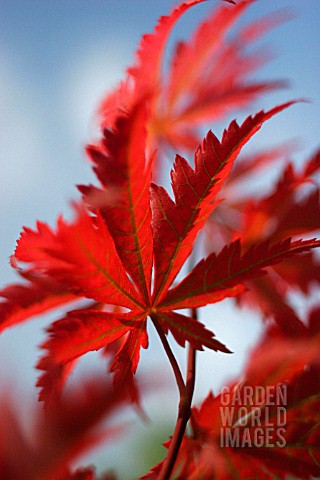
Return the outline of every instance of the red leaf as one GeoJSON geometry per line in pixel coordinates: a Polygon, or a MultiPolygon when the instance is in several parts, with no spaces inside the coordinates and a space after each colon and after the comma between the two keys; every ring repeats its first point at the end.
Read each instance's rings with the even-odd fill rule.
{"type": "MultiPolygon", "coordinates": [[[[275,281],[274,276],[269,273],[268,276],[261,277],[248,282],[249,290],[242,296],[237,299],[240,305],[246,305],[252,307],[258,307],[266,320],[273,318],[278,327],[289,337],[295,337],[304,336],[306,332],[306,325],[301,321],[281,290],[279,283],[275,281]]],[[[295,263],[299,265],[301,261],[306,260],[306,265],[310,254],[307,253],[302,256],[295,256],[290,263],[295,263]]],[[[291,259],[285,259],[282,263],[289,262],[291,259]]],[[[276,266],[278,271],[279,265],[276,266]]]]}
{"type": "Polygon", "coordinates": [[[211,61],[215,52],[223,50],[224,46],[224,39],[230,29],[248,6],[250,2],[243,2],[236,7],[232,8],[222,5],[207,19],[199,25],[193,36],[188,43],[180,43],[178,48],[171,68],[169,80],[169,100],[168,108],[172,111],[179,98],[187,92],[191,92],[195,88],[200,90],[199,84],[202,85],[201,76],[207,77],[207,71],[209,60],[211,61]]]}
{"type": "Polygon", "coordinates": [[[252,247],[241,257],[240,241],[237,241],[224,248],[221,253],[217,256],[213,253],[204,260],[200,261],[185,279],[181,281],[179,285],[170,290],[159,306],[162,310],[169,306],[173,309],[184,308],[194,308],[198,307],[221,300],[225,296],[231,296],[241,293],[241,290],[234,289],[245,282],[247,280],[263,274],[263,268],[277,263],[297,253],[301,253],[320,246],[320,241],[315,240],[297,241],[293,242],[289,239],[271,246],[268,242],[263,242],[252,247]]]}
{"type": "MultiPolygon", "coordinates": [[[[167,292],[191,251],[196,236],[214,207],[213,202],[223,183],[228,177],[234,160],[243,146],[268,118],[290,105],[286,104],[248,118],[240,127],[233,121],[220,142],[212,133],[208,134],[203,144],[196,153],[194,170],[182,157],[177,156],[172,178],[175,203],[161,187],[152,186],[152,226],[150,217],[149,198],[150,164],[148,164],[146,185],[141,180],[140,171],[146,168],[144,135],[145,131],[145,112],[141,104],[127,117],[121,117],[114,132],[108,131],[99,147],[90,151],[103,187],[102,194],[112,192],[106,204],[92,205],[94,215],[88,214],[84,207],[77,207],[77,218],[69,224],[60,218],[55,232],[43,223],[38,223],[37,230],[25,229],[19,241],[13,261],[29,262],[31,271],[62,283],[67,290],[80,297],[87,297],[103,304],[131,309],[126,313],[95,312],[91,310],[72,312],[64,319],[52,325],[51,336],[44,346],[49,351],[38,366],[45,371],[38,384],[43,387],[42,398],[49,400],[59,393],[69,371],[69,363],[89,351],[101,348],[127,335],[111,367],[117,381],[125,381],[133,399],[138,400],[138,394],[133,379],[139,358],[140,347],[147,347],[146,316],[157,315],[164,331],[170,330],[181,346],[187,341],[196,349],[206,347],[226,352],[227,348],[197,321],[173,312],[176,309],[201,306],[244,292],[243,281],[260,274],[263,267],[274,264],[289,256],[319,246],[319,241],[293,242],[288,241],[272,247],[265,243],[252,248],[241,259],[239,244],[233,243],[218,256],[212,255],[200,262],[178,286],[167,292]],[[153,242],[155,255],[155,277],[153,297],[151,302],[151,265],[150,248],[153,242]],[[120,189],[119,194],[110,206],[113,189],[120,189]],[[134,144],[139,148],[135,157],[134,144]]],[[[88,200],[95,189],[82,187],[88,200]]]]}
{"type": "Polygon", "coordinates": [[[39,360],[36,367],[43,372],[37,381],[36,386],[39,387],[39,400],[44,402],[46,409],[50,408],[60,401],[62,391],[67,380],[75,365],[75,360],[63,363],[56,362],[54,356],[49,353],[39,360]]]}
{"type": "Polygon", "coordinates": [[[168,84],[163,86],[159,96],[159,106],[154,113],[154,118],[151,124],[151,132],[176,148],[183,149],[194,149],[199,137],[196,130],[198,126],[226,114],[231,108],[236,109],[246,106],[258,96],[270,90],[283,87],[285,82],[251,82],[247,80],[248,76],[265,62],[267,57],[264,51],[246,53],[245,49],[259,35],[264,33],[276,24],[288,18],[279,12],[277,17],[267,18],[246,27],[241,27],[239,33],[231,37],[229,31],[244,12],[252,1],[240,3],[232,8],[222,4],[198,26],[191,39],[186,42],[180,42],[177,46],[171,63],[168,84]]]}
{"type": "Polygon", "coordinates": [[[0,331],[4,330],[9,327],[52,309],[73,301],[78,298],[67,291],[66,286],[48,277],[43,277],[30,274],[22,274],[28,281],[28,283],[22,284],[13,284],[6,287],[0,291],[0,296],[7,299],[0,303],[0,331]]]}
{"type": "Polygon", "coordinates": [[[138,317],[130,313],[117,314],[92,310],[86,310],[76,311],[69,312],[67,318],[54,322],[49,329],[50,339],[42,347],[50,349],[56,361],[61,362],[69,361],[81,355],[90,351],[97,350],[121,337],[134,326],[139,326],[139,322],[143,320],[143,316],[138,317]]]}
{"type": "Polygon", "coordinates": [[[159,321],[165,333],[170,329],[177,343],[183,347],[185,346],[185,342],[188,341],[195,349],[202,350],[204,346],[216,351],[221,351],[225,353],[231,353],[227,347],[214,338],[214,334],[210,331],[206,329],[202,323],[192,318],[173,312],[167,311],[160,311],[155,316],[159,321]]]}
{"type": "Polygon", "coordinates": [[[66,318],[54,322],[48,330],[50,337],[42,346],[47,352],[46,356],[41,359],[37,367],[44,372],[38,382],[38,386],[42,387],[40,395],[40,399],[49,402],[59,396],[63,385],[72,368],[71,362],[80,356],[88,352],[100,349],[108,344],[113,342],[124,335],[132,328],[138,328],[144,317],[135,317],[130,313],[113,313],[82,309],[82,310],[70,312],[66,318]]]}
{"type": "Polygon", "coordinates": [[[245,156],[241,156],[234,166],[232,173],[228,181],[228,197],[234,201],[238,201],[240,196],[242,198],[247,196],[248,192],[244,188],[245,183],[254,175],[263,174],[262,169],[272,168],[277,163],[279,164],[284,159],[289,157],[297,147],[292,141],[286,142],[261,151],[246,154],[245,156]]]}
{"type": "Polygon", "coordinates": [[[99,215],[95,218],[89,216],[84,209],[79,209],[76,220],[68,225],[63,219],[59,220],[56,234],[51,234],[48,242],[43,233],[44,224],[38,224],[38,231],[27,229],[21,235],[14,257],[18,260],[33,263],[32,269],[49,275],[68,286],[72,293],[91,298],[105,303],[119,305],[130,308],[135,308],[139,304],[139,297],[132,284],[129,280],[118,256],[110,233],[107,228],[103,219],[99,215]]]}
{"type": "Polygon", "coordinates": [[[245,50],[254,40],[274,26],[288,18],[279,11],[276,16],[268,17],[246,27],[242,26],[238,34],[229,39],[229,31],[251,2],[243,2],[232,8],[223,5],[200,25],[188,42],[178,44],[168,74],[168,81],[163,77],[164,65],[164,55],[170,33],[180,17],[190,8],[204,0],[191,0],[179,4],[168,16],[161,17],[153,33],[143,36],[135,64],[129,68],[127,78],[101,103],[100,112],[103,127],[113,128],[118,115],[131,110],[134,104],[147,95],[150,111],[147,145],[152,151],[164,142],[180,149],[194,149],[201,138],[196,129],[199,124],[216,118],[226,113],[232,108],[240,108],[249,104],[259,95],[273,89],[285,86],[284,82],[251,82],[246,78],[267,60],[265,51],[248,54],[245,50]]]}
{"type": "MultiPolygon", "coordinates": [[[[120,259],[142,294],[146,303],[149,299],[152,264],[152,250],[151,215],[149,195],[152,161],[147,162],[145,151],[146,147],[146,121],[147,117],[143,104],[137,106],[128,117],[120,117],[117,122],[113,131],[105,130],[103,139],[100,145],[87,147],[87,151],[95,165],[94,169],[105,190],[103,190],[93,206],[101,210],[104,219],[113,238],[120,259]]],[[[92,187],[80,187],[81,192],[85,193],[85,201],[92,205],[92,201],[97,190],[92,187]]]]}
{"type": "Polygon", "coordinates": [[[299,235],[310,232],[313,232],[320,229],[320,212],[319,191],[315,190],[301,202],[293,202],[287,210],[284,216],[280,220],[277,231],[277,235],[299,235]]]}
{"type": "MultiPolygon", "coordinates": [[[[159,94],[159,89],[162,83],[162,67],[163,59],[169,36],[173,28],[181,16],[191,7],[205,0],[190,0],[180,4],[167,16],[162,16],[159,21],[152,34],[143,35],[139,49],[136,55],[136,63],[127,70],[128,74],[126,80],[120,83],[119,87],[104,99],[100,107],[99,112],[102,119],[102,126],[110,128],[115,124],[118,116],[129,110],[130,111],[135,103],[140,101],[142,97],[148,97],[152,108],[158,102],[159,94]]],[[[148,146],[152,151],[156,146],[153,141],[153,133],[154,127],[148,124],[148,146]]]]}
{"type": "Polygon", "coordinates": [[[177,156],[173,171],[171,175],[175,201],[171,200],[166,191],[161,187],[153,186],[151,193],[153,220],[155,267],[155,301],[159,302],[176,277],[183,264],[190,253],[197,234],[214,208],[213,201],[220,190],[224,181],[230,173],[234,161],[244,145],[261,127],[263,123],[277,113],[292,104],[288,103],[277,107],[267,112],[259,112],[253,117],[248,117],[240,127],[234,120],[230,125],[229,129],[225,131],[221,142],[210,132],[195,154],[195,170],[182,158],[177,156]]]}
{"type": "MultiPolygon", "coordinates": [[[[30,480],[40,479],[44,480],[91,479],[89,472],[93,473],[92,469],[79,469],[74,474],[70,473],[72,467],[81,454],[87,454],[103,440],[113,440],[122,430],[116,426],[106,425],[105,420],[129,402],[125,386],[118,385],[115,389],[105,377],[91,376],[90,380],[82,381],[81,387],[77,385],[70,388],[58,402],[51,404],[45,415],[39,405],[32,409],[32,418],[28,419],[28,436],[25,430],[25,417],[22,422],[13,406],[15,398],[7,393],[0,398],[1,427],[0,432],[0,478],[7,480],[15,480],[19,479],[30,480]]],[[[101,479],[115,479],[111,476],[104,475],[101,479]]]]}
{"type": "Polygon", "coordinates": [[[140,348],[148,348],[148,339],[145,322],[138,327],[130,330],[130,331],[125,338],[124,342],[115,355],[114,359],[110,367],[110,371],[114,373],[114,380],[115,384],[125,385],[125,388],[128,390],[131,400],[135,403],[139,405],[140,401],[140,394],[133,377],[136,371],[140,357],[140,348]]]}
{"type": "Polygon", "coordinates": [[[137,65],[128,69],[129,73],[137,79],[139,88],[144,92],[148,93],[151,90],[157,86],[161,77],[161,65],[167,40],[173,27],[181,16],[192,6],[205,1],[203,0],[188,0],[190,1],[181,3],[167,16],[162,16],[159,20],[158,24],[155,29],[154,33],[145,35],[142,38],[141,44],[137,54],[138,60],[137,65]]]}
{"type": "Polygon", "coordinates": [[[254,201],[250,199],[243,209],[243,223],[242,228],[244,240],[249,244],[255,241],[270,238],[272,237],[273,241],[289,236],[312,232],[320,228],[319,218],[320,214],[319,193],[317,189],[314,189],[309,192],[304,194],[303,200],[297,200],[298,191],[311,179],[300,175],[294,171],[293,167],[290,163],[285,169],[273,192],[267,196],[254,201]]]}

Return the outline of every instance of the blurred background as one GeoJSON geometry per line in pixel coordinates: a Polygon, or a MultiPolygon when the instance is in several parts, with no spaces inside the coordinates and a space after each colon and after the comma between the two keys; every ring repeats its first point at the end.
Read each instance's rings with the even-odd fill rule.
{"type": "MultiPolygon", "coordinates": [[[[0,186],[0,287],[17,279],[8,262],[23,225],[33,227],[37,218],[54,225],[58,214],[70,212],[69,201],[78,196],[75,184],[91,182],[94,178],[84,154],[84,145],[97,137],[96,110],[102,97],[121,79],[127,66],[132,63],[141,34],[151,32],[159,16],[169,12],[174,4],[171,0],[55,0],[0,0],[1,9],[0,28],[0,142],[1,165],[0,186]]],[[[244,18],[246,22],[277,9],[289,8],[293,15],[291,20],[271,31],[260,43],[268,45],[273,58],[258,74],[257,78],[290,80],[289,88],[268,95],[256,102],[254,110],[266,109],[290,99],[305,98],[311,101],[290,108],[265,126],[259,134],[259,141],[269,145],[292,139],[299,144],[295,161],[303,160],[319,145],[320,71],[319,50],[320,0],[278,0],[274,2],[260,0],[250,7],[244,18]]],[[[113,448],[105,454],[102,449],[97,458],[102,469],[105,464],[118,468],[121,478],[133,478],[149,469],[147,451],[141,451],[140,440],[155,436],[155,443],[161,444],[171,432],[177,409],[177,395],[171,372],[158,341],[150,330],[151,348],[142,354],[141,372],[152,375],[157,371],[165,384],[164,392],[157,391],[146,399],[146,410],[153,422],[145,424],[133,413],[131,419],[135,429],[121,449],[126,445],[125,460],[113,448]]],[[[244,310],[235,312],[231,302],[226,301],[217,307],[203,310],[202,319],[207,320],[219,338],[236,353],[230,357],[207,352],[199,355],[195,402],[202,400],[210,388],[217,389],[241,370],[246,353],[259,334],[261,324],[252,314],[244,310]]],[[[34,382],[38,375],[34,368],[39,354],[38,346],[44,337],[43,329],[49,321],[60,316],[56,313],[4,333],[0,338],[0,380],[13,385],[19,398],[35,400],[34,382]]],[[[178,24],[172,40],[187,36],[197,24],[220,1],[210,0],[191,9],[178,24]]],[[[104,369],[105,365],[92,354],[83,362],[83,369],[98,368],[104,369]]],[[[220,123],[208,125],[218,136],[234,115],[220,123]]],[[[178,357],[184,362],[184,352],[178,351],[178,357]]],[[[245,115],[237,115],[240,122],[245,115]]]]}

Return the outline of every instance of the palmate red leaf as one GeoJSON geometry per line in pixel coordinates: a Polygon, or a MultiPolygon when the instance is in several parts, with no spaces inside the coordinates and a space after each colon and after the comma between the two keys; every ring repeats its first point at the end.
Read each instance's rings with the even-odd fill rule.
{"type": "Polygon", "coordinates": [[[222,115],[229,111],[231,107],[236,108],[247,106],[261,94],[276,88],[283,87],[284,82],[250,82],[247,77],[265,62],[266,56],[261,52],[246,54],[245,49],[254,39],[288,17],[277,12],[277,15],[259,21],[242,29],[236,37],[230,40],[228,34],[230,29],[252,2],[242,2],[232,7],[223,5],[201,24],[189,41],[178,45],[168,73],[168,82],[164,77],[163,59],[170,33],[179,19],[189,8],[204,0],[191,0],[180,4],[167,16],[161,17],[153,33],[143,36],[136,58],[136,63],[128,69],[126,79],[101,103],[100,112],[102,127],[113,128],[119,114],[130,110],[141,97],[147,95],[150,109],[147,144],[149,149],[158,148],[162,143],[169,144],[178,150],[195,149],[201,138],[197,130],[197,125],[222,115]]]}
{"type": "MultiPolygon", "coordinates": [[[[170,144],[176,149],[194,149],[199,141],[197,126],[216,119],[227,113],[231,108],[238,109],[251,103],[256,97],[269,90],[282,87],[284,82],[251,82],[246,78],[266,61],[266,57],[262,52],[246,54],[245,49],[257,35],[258,28],[255,24],[243,29],[234,38],[230,38],[230,30],[252,2],[241,2],[237,5],[232,7],[220,4],[218,8],[199,25],[190,40],[178,44],[173,57],[168,75],[168,82],[164,85],[160,97],[159,106],[154,113],[154,118],[151,124],[151,132],[165,142],[170,144]],[[257,31],[253,35],[254,25],[257,31]]],[[[259,19],[260,35],[277,23],[274,19],[259,19]]],[[[283,20],[282,15],[276,17],[283,20]]]]}
{"type": "MultiPolygon", "coordinates": [[[[243,146],[260,128],[262,123],[291,104],[289,103],[247,118],[240,127],[233,121],[220,142],[211,132],[196,153],[194,170],[182,157],[177,156],[172,178],[175,202],[172,201],[164,189],[153,185],[149,194],[150,170],[144,154],[146,114],[142,104],[137,105],[131,113],[121,117],[115,130],[106,132],[101,145],[90,150],[102,188],[98,204],[91,204],[91,214],[82,206],[76,207],[76,218],[69,223],[60,218],[55,231],[39,222],[36,230],[25,229],[14,254],[13,262],[28,262],[30,271],[62,283],[68,292],[81,298],[89,298],[103,305],[119,306],[131,311],[116,313],[89,310],[72,312],[63,319],[53,324],[49,339],[44,346],[48,352],[38,365],[44,372],[39,382],[42,389],[41,398],[48,401],[59,393],[75,359],[90,351],[100,349],[120,339],[122,345],[111,366],[116,382],[126,382],[134,400],[139,400],[133,377],[138,364],[140,348],[147,347],[146,320],[148,316],[157,319],[166,333],[170,330],[181,346],[187,341],[196,349],[208,348],[224,352],[230,351],[196,320],[173,312],[173,310],[199,306],[243,293],[243,281],[262,274],[261,269],[293,254],[302,252],[319,245],[316,241],[289,244],[285,242],[272,247],[264,243],[249,251],[241,258],[239,244],[232,244],[217,257],[213,255],[199,263],[186,279],[176,287],[167,292],[191,251],[196,236],[214,207],[215,197],[230,173],[233,162],[243,146]],[[154,292],[151,300],[151,268],[150,247],[154,245],[155,269],[154,292]],[[108,190],[122,189],[112,202],[108,190]],[[147,171],[146,185],[141,181],[141,171],[147,171]],[[134,154],[133,145],[137,145],[137,158],[134,154]]],[[[96,193],[95,187],[81,187],[89,204],[91,195],[96,193]]]]}
{"type": "Polygon", "coordinates": [[[153,185],[151,191],[152,213],[152,223],[154,235],[155,285],[154,301],[159,303],[172,283],[191,251],[196,236],[213,210],[213,203],[224,182],[229,175],[234,161],[243,147],[249,140],[261,127],[264,122],[292,104],[292,102],[278,106],[266,112],[261,111],[253,117],[249,117],[239,126],[234,120],[225,131],[221,143],[210,131],[201,147],[195,153],[195,170],[181,157],[177,156],[171,177],[174,196],[174,202],[163,188],[153,185]]]}
{"type": "Polygon", "coordinates": [[[95,163],[94,169],[104,189],[98,196],[100,200],[93,202],[97,190],[93,187],[80,187],[81,192],[85,193],[85,201],[101,211],[104,219],[112,236],[119,255],[129,274],[133,278],[143,297],[148,304],[151,281],[153,247],[152,243],[151,222],[151,213],[149,195],[152,161],[146,159],[146,123],[147,117],[144,102],[133,109],[129,117],[124,116],[119,118],[113,130],[105,130],[103,138],[99,146],[88,146],[87,151],[91,159],[95,163]]]}
{"type": "Polygon", "coordinates": [[[303,241],[297,241],[293,242],[289,239],[271,246],[269,242],[264,242],[255,245],[248,250],[241,257],[241,247],[239,239],[223,249],[217,257],[214,253],[198,263],[185,279],[181,281],[178,285],[169,291],[164,299],[159,306],[163,311],[166,308],[174,309],[183,308],[195,308],[220,300],[224,297],[237,295],[242,292],[241,288],[242,284],[246,281],[263,274],[263,268],[280,262],[284,259],[298,253],[306,252],[313,248],[320,247],[320,241],[315,239],[303,241]]]}
{"type": "MultiPolygon", "coordinates": [[[[269,248],[266,243],[250,250],[241,260],[239,247],[236,243],[225,249],[219,257],[212,256],[198,264],[190,275],[176,287],[166,293],[191,251],[196,236],[214,207],[215,198],[223,183],[229,176],[233,162],[243,146],[260,128],[262,123],[291,104],[291,102],[246,119],[242,126],[233,121],[220,142],[211,132],[196,153],[194,170],[182,157],[177,156],[172,178],[175,203],[163,188],[152,186],[149,194],[151,162],[145,158],[145,130],[147,118],[144,106],[140,103],[129,113],[119,118],[114,130],[106,132],[100,145],[89,149],[101,186],[98,203],[91,202],[91,214],[82,206],[76,207],[76,219],[68,223],[60,218],[55,231],[39,221],[36,230],[25,229],[18,243],[12,262],[27,262],[31,271],[62,283],[68,292],[81,298],[88,297],[101,304],[123,307],[131,312],[74,311],[51,327],[49,340],[43,345],[47,352],[37,367],[45,371],[37,384],[42,387],[40,397],[50,403],[59,393],[76,359],[89,351],[100,349],[120,339],[122,346],[118,351],[111,366],[116,382],[125,382],[134,401],[138,402],[139,396],[133,378],[139,359],[140,347],[147,348],[146,320],[148,316],[157,319],[166,334],[170,330],[180,346],[187,341],[196,349],[208,348],[224,352],[230,351],[197,321],[172,311],[214,302],[229,296],[239,295],[244,290],[243,281],[261,274],[261,269],[293,254],[302,252],[319,245],[316,241],[289,244],[285,243],[269,248]],[[155,275],[153,296],[151,301],[151,261],[150,248],[154,243],[155,275]],[[146,182],[141,181],[141,172],[146,172],[146,182]],[[214,274],[219,264],[220,277],[214,274]],[[118,188],[119,194],[112,199],[113,194],[118,188]],[[197,287],[190,286],[194,279],[197,287]]],[[[98,190],[91,186],[82,188],[88,204],[98,190]]]]}

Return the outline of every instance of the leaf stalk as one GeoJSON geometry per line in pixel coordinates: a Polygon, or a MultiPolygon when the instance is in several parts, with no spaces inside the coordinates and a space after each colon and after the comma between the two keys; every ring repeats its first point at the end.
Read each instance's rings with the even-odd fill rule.
{"type": "MultiPolygon", "coordinates": [[[[185,382],[182,376],[180,368],[163,331],[157,319],[152,316],[151,318],[159,336],[171,365],[176,379],[180,397],[178,412],[178,416],[174,431],[166,457],[159,475],[158,480],[169,480],[179,452],[187,424],[191,415],[191,406],[195,383],[196,361],[196,351],[190,344],[188,347],[187,374],[185,382]]],[[[196,309],[193,309],[192,313],[195,320],[197,319],[196,309]]]]}

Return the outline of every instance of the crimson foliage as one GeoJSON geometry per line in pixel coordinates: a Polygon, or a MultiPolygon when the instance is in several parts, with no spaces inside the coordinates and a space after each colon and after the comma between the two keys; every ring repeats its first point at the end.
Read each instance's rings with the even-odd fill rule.
{"type": "MultiPolygon", "coordinates": [[[[293,288],[306,294],[319,279],[319,266],[314,250],[320,242],[311,236],[319,229],[319,197],[315,179],[320,165],[318,152],[298,171],[288,162],[273,191],[258,196],[240,193],[243,185],[282,155],[281,147],[237,160],[241,150],[269,119],[296,103],[289,102],[246,118],[241,124],[232,121],[220,139],[210,130],[201,142],[199,127],[231,111],[248,105],[259,96],[280,86],[280,82],[253,82],[250,76],[261,63],[253,52],[249,58],[245,48],[276,23],[273,18],[262,19],[230,36],[234,25],[252,2],[222,3],[197,29],[190,40],[176,46],[168,71],[162,68],[164,54],[170,32],[181,15],[203,0],[180,3],[168,16],[161,17],[153,33],[143,37],[133,66],[129,68],[125,80],[101,103],[101,140],[86,149],[100,185],[79,185],[82,198],[74,204],[74,219],[68,222],[60,216],[54,229],[40,221],[34,229],[24,227],[11,261],[23,281],[2,289],[0,330],[59,307],[65,308],[66,314],[50,326],[38,367],[42,372],[38,382],[47,415],[37,422],[33,447],[25,441],[8,399],[3,399],[0,454],[0,474],[7,479],[94,479],[96,474],[92,468],[72,471],[72,461],[78,453],[92,446],[102,436],[91,432],[101,418],[121,405],[133,402],[139,406],[141,393],[135,379],[141,348],[148,348],[147,321],[155,326],[172,366],[180,394],[178,419],[166,458],[142,478],[214,479],[249,478],[273,479],[295,474],[302,478],[320,475],[319,459],[319,308],[312,311],[307,322],[301,319],[290,303],[288,295],[293,288]],[[196,353],[205,347],[223,354],[232,353],[197,317],[198,308],[221,301],[234,296],[238,304],[246,304],[259,311],[266,322],[264,336],[249,359],[241,380],[229,385],[229,401],[211,392],[200,407],[191,407],[195,374],[196,353]],[[271,432],[266,443],[257,445],[256,425],[248,423],[248,418],[257,418],[257,409],[249,401],[233,404],[235,394],[263,387],[272,393],[279,385],[286,386],[286,423],[284,440],[279,443],[279,432],[271,432]],[[100,379],[86,386],[87,396],[81,397],[80,390],[64,393],[65,384],[78,359],[92,350],[101,350],[112,356],[113,387],[100,379]],[[193,162],[177,154],[170,174],[173,195],[157,183],[160,170],[165,168],[162,155],[169,146],[188,155],[195,151],[193,162]],[[169,331],[179,345],[188,349],[188,372],[185,380],[167,339],[169,331]],[[205,234],[208,255],[190,268],[190,260],[201,230],[205,234]],[[226,446],[221,439],[225,416],[231,412],[232,435],[241,435],[226,446]],[[184,433],[190,416],[190,430],[184,433]]],[[[265,402],[258,407],[260,432],[267,433],[270,417],[276,419],[277,411],[265,402]]],[[[104,435],[115,434],[111,426],[104,435]]]]}

